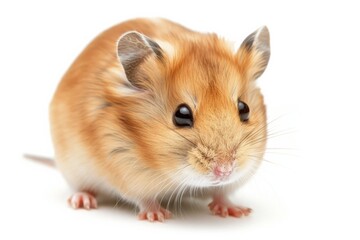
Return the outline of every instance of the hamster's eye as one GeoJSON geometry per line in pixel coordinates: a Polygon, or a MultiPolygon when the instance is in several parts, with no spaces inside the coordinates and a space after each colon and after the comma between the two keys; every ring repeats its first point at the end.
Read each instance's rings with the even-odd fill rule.
{"type": "Polygon", "coordinates": [[[173,119],[174,124],[179,127],[192,127],[193,125],[193,116],[191,110],[189,106],[185,104],[180,104],[177,108],[174,114],[173,119]]]}
{"type": "Polygon", "coordinates": [[[249,120],[249,116],[250,110],[247,104],[244,102],[240,100],[238,100],[238,108],[240,119],[243,122],[245,122],[249,120]]]}

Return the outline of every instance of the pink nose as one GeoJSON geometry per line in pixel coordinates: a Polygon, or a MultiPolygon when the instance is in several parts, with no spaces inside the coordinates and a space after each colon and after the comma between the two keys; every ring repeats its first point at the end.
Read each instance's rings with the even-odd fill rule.
{"type": "Polygon", "coordinates": [[[224,177],[228,176],[232,173],[232,169],[233,170],[231,165],[218,165],[214,168],[214,172],[215,176],[220,177],[224,177]]]}

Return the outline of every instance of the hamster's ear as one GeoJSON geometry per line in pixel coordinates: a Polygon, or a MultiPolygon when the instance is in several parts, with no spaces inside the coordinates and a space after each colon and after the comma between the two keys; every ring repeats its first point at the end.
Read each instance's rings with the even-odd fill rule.
{"type": "Polygon", "coordinates": [[[163,57],[162,49],[160,47],[156,42],[144,35],[138,32],[134,31],[130,31],[123,34],[119,39],[117,45],[117,50],[118,56],[123,67],[127,78],[130,83],[136,87],[141,88],[141,87],[135,76],[139,66],[150,56],[154,56],[160,59],[163,57]]]}
{"type": "Polygon", "coordinates": [[[261,75],[265,70],[269,60],[270,56],[270,38],[268,29],[265,25],[256,31],[249,35],[243,42],[238,50],[237,55],[238,60],[241,67],[241,71],[252,80],[254,80],[261,76],[261,75]]]}

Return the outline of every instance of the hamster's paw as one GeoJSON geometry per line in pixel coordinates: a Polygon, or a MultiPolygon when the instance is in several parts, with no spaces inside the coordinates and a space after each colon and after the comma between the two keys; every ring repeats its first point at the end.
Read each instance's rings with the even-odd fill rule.
{"type": "Polygon", "coordinates": [[[97,201],[94,195],[90,193],[86,192],[77,192],[68,198],[68,203],[72,208],[77,209],[83,208],[88,210],[97,208],[97,201]]]}
{"type": "Polygon", "coordinates": [[[157,202],[154,202],[150,204],[147,204],[139,208],[141,209],[139,214],[138,215],[138,216],[140,220],[147,220],[151,222],[159,221],[160,222],[164,222],[166,218],[167,219],[171,218],[171,212],[161,207],[157,202]]]}
{"type": "Polygon", "coordinates": [[[243,216],[248,216],[252,211],[252,209],[244,207],[237,206],[230,202],[229,200],[225,199],[214,198],[214,199],[208,206],[213,215],[218,215],[224,217],[231,216],[239,218],[243,216]]]}

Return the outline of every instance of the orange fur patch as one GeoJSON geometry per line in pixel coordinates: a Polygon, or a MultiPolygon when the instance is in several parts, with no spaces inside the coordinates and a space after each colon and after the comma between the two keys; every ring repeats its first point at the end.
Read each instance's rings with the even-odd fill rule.
{"type": "Polygon", "coordinates": [[[265,147],[266,131],[266,114],[261,94],[252,81],[252,75],[258,71],[260,59],[256,53],[241,49],[235,55],[227,43],[213,34],[203,34],[194,32],[174,23],[164,20],[154,21],[143,19],[137,19],[120,24],[111,28],[95,38],[73,64],[61,81],[51,104],[51,123],[57,163],[70,184],[77,188],[96,189],[96,179],[101,179],[110,184],[109,188],[122,194],[126,199],[135,200],[139,198],[152,197],[160,192],[165,194],[175,188],[173,176],[182,165],[188,164],[201,174],[211,172],[214,161],[230,161],[234,155],[239,166],[252,155],[261,157],[265,147]],[[130,95],[122,95],[118,88],[126,87],[123,71],[117,58],[115,44],[120,35],[129,30],[135,30],[148,36],[171,44],[175,51],[169,56],[165,54],[163,62],[150,57],[143,61],[136,74],[145,90],[130,95]],[[194,129],[180,129],[173,125],[172,116],[177,106],[182,103],[187,103],[193,109],[194,121],[194,129]],[[248,123],[241,123],[236,103],[239,97],[250,106],[250,119],[248,123]],[[74,178],[81,165],[87,172],[74,178]],[[241,141],[247,136],[246,142],[241,141]]]}

